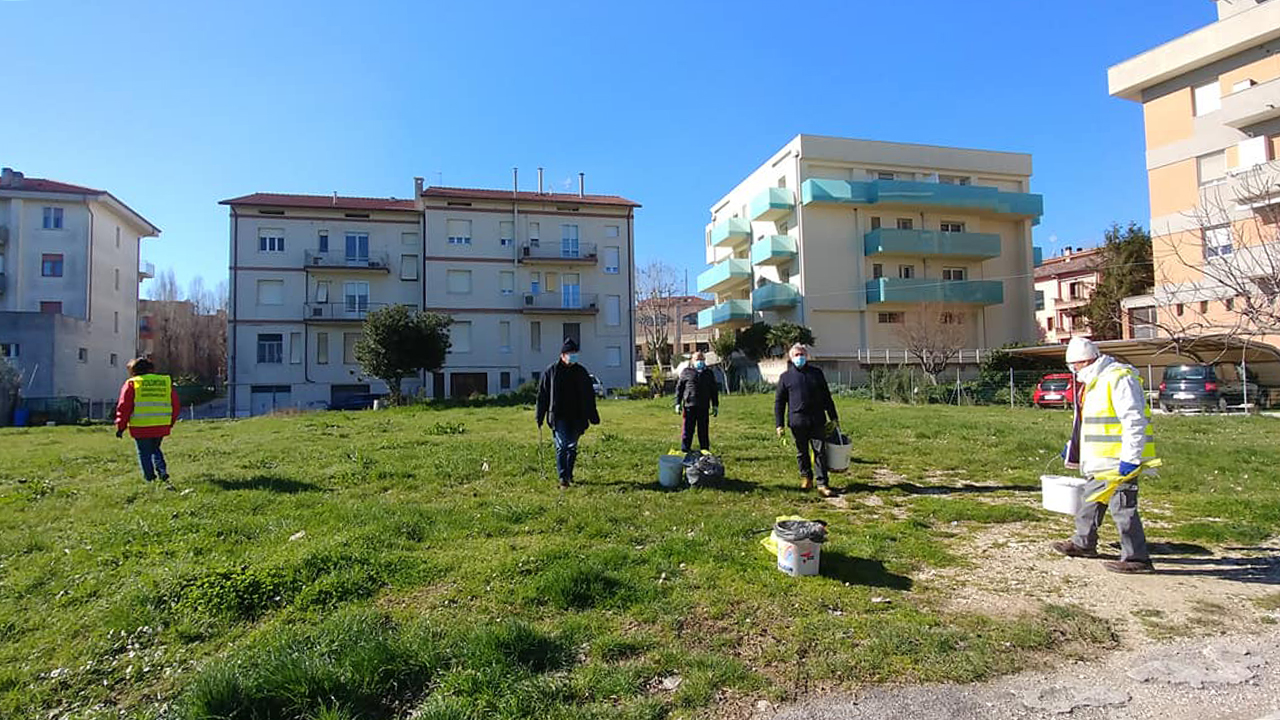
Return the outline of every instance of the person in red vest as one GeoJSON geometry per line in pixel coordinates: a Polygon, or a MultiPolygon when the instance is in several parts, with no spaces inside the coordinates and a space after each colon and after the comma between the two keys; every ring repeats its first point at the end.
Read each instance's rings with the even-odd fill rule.
{"type": "Polygon", "coordinates": [[[141,469],[146,481],[152,483],[157,477],[168,485],[169,475],[166,462],[161,449],[161,441],[168,435],[180,412],[180,405],[170,377],[154,373],[154,364],[144,356],[126,363],[130,376],[122,386],[117,404],[116,417],[116,437],[121,438],[126,429],[135,440],[141,469]]]}

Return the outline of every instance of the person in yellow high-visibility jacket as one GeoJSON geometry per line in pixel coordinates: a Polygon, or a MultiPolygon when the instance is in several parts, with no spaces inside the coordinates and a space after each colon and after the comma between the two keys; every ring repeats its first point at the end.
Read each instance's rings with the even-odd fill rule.
{"type": "Polygon", "coordinates": [[[1068,467],[1078,467],[1086,479],[1081,507],[1075,518],[1076,531],[1071,539],[1054,543],[1054,550],[1071,557],[1097,557],[1098,526],[1108,509],[1119,531],[1121,548],[1120,560],[1103,563],[1108,570],[1124,573],[1152,572],[1153,568],[1138,510],[1138,477],[1145,468],[1158,466],[1149,408],[1146,403],[1139,376],[1134,368],[1100,352],[1096,344],[1086,338],[1073,337],[1067,347],[1066,360],[1075,374],[1077,383],[1075,420],[1071,439],[1062,452],[1068,467]]]}
{"type": "Polygon", "coordinates": [[[165,458],[160,448],[162,440],[170,434],[170,429],[177,419],[181,408],[169,376],[155,374],[153,364],[149,359],[141,357],[130,361],[126,366],[131,374],[121,388],[116,411],[116,434],[119,439],[127,429],[137,446],[140,467],[147,482],[151,482],[158,478],[165,483],[169,484],[169,474],[165,458]]]}

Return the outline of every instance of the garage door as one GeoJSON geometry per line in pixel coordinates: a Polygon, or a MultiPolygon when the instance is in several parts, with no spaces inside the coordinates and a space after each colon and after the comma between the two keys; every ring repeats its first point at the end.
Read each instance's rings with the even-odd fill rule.
{"type": "Polygon", "coordinates": [[[280,386],[251,386],[251,414],[256,416],[266,414],[276,410],[280,410],[292,408],[291,395],[291,386],[287,385],[280,386]]]}

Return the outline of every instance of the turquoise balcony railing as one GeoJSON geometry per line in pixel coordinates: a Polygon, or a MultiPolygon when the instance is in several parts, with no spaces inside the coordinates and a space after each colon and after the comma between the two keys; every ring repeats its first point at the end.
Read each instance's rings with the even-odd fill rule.
{"type": "Polygon", "coordinates": [[[751,297],[752,310],[758,311],[794,307],[799,303],[800,293],[794,286],[786,283],[769,283],[753,290],[751,297]]]}
{"type": "Polygon", "coordinates": [[[750,223],[746,220],[741,218],[730,218],[713,226],[710,233],[711,245],[718,247],[730,247],[749,240],[751,235],[750,223]]]}
{"type": "Polygon", "coordinates": [[[796,241],[789,235],[769,235],[753,243],[751,249],[751,264],[756,265],[764,265],[775,266],[784,264],[794,259],[797,255],[796,241]]]}
{"type": "Polygon", "coordinates": [[[752,318],[751,300],[735,299],[725,301],[703,310],[698,313],[698,329],[704,329],[718,326],[749,323],[752,318]]]}
{"type": "Polygon", "coordinates": [[[976,280],[950,281],[933,278],[907,279],[880,278],[867,282],[866,289],[868,304],[883,303],[941,303],[994,305],[1003,303],[1003,282],[996,280],[976,280]]]}
{"type": "Polygon", "coordinates": [[[749,283],[752,276],[751,264],[749,260],[736,258],[730,258],[717,263],[707,270],[699,274],[697,278],[697,289],[699,293],[716,292],[722,292],[742,283],[749,283]]]}
{"type": "Polygon", "coordinates": [[[785,188],[771,187],[764,190],[754,197],[749,204],[750,215],[753,220],[762,221],[771,221],[776,220],[792,212],[794,205],[793,197],[791,191],[785,188]]]}
{"type": "Polygon", "coordinates": [[[999,257],[1001,250],[1000,236],[996,234],[961,232],[956,233],[925,230],[906,230],[882,228],[867,233],[864,237],[865,255],[870,256],[880,254],[920,256],[937,256],[961,259],[978,259],[999,257]]]}
{"type": "Polygon", "coordinates": [[[823,203],[889,204],[930,207],[1028,218],[1037,223],[1043,212],[1043,198],[1040,194],[1002,191],[992,187],[925,182],[886,180],[864,181],[848,181],[808,179],[801,186],[801,200],[804,204],[823,203]]]}

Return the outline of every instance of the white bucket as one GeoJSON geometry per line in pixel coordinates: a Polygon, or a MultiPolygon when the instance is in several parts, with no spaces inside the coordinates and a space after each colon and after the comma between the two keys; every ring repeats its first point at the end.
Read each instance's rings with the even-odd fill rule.
{"type": "Polygon", "coordinates": [[[663,487],[672,488],[679,486],[684,477],[684,455],[662,455],[659,460],[659,468],[658,481],[663,487]]]}
{"type": "Polygon", "coordinates": [[[1042,484],[1042,504],[1045,509],[1056,512],[1075,516],[1081,506],[1083,501],[1083,489],[1086,481],[1082,478],[1069,476],[1051,475],[1042,475],[1040,479],[1042,484]]]}
{"type": "Polygon", "coordinates": [[[842,445],[830,442],[826,442],[825,451],[828,472],[843,472],[847,471],[850,465],[852,446],[851,442],[842,445]]]}
{"type": "Polygon", "coordinates": [[[819,574],[819,568],[821,544],[806,540],[792,542],[780,539],[775,532],[774,539],[777,544],[777,567],[779,571],[791,576],[813,576],[819,574]]]}

